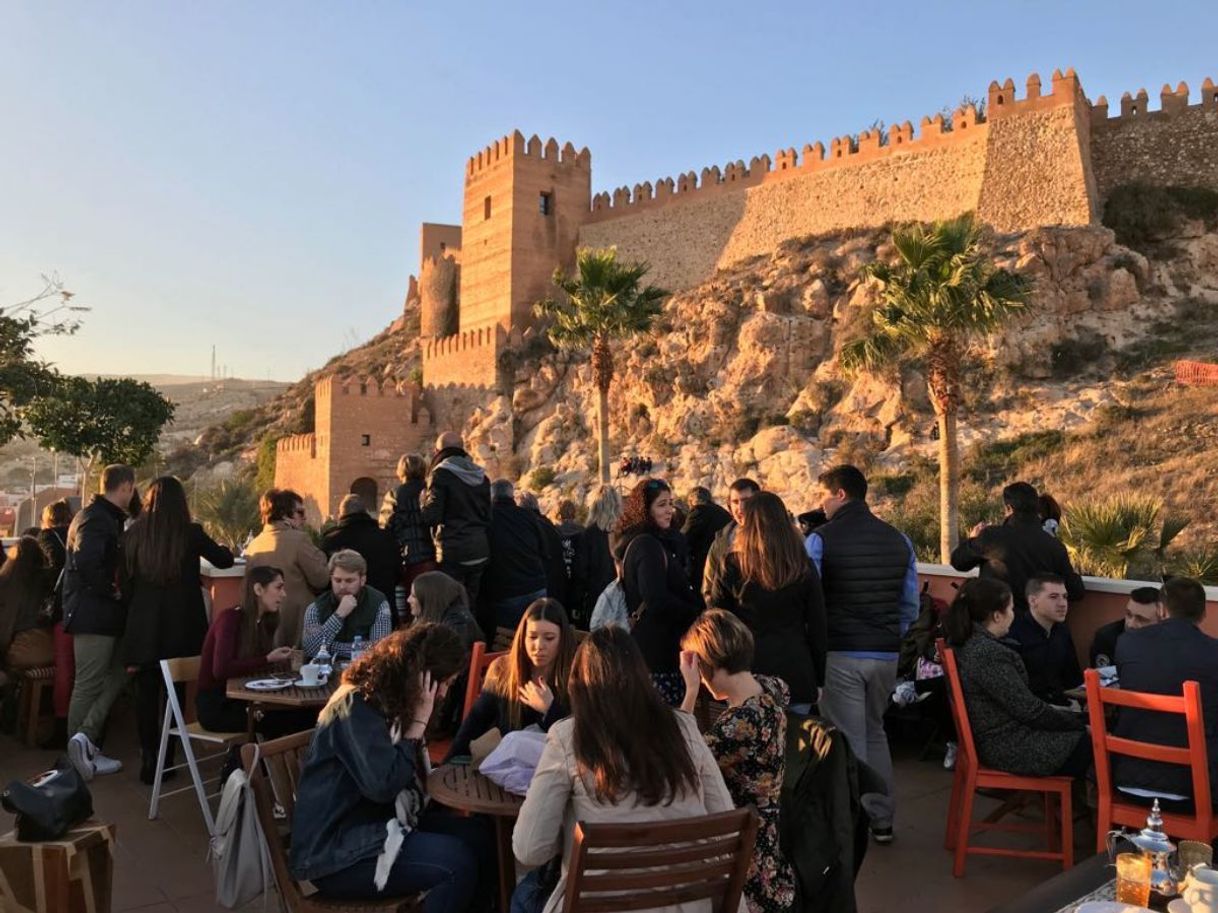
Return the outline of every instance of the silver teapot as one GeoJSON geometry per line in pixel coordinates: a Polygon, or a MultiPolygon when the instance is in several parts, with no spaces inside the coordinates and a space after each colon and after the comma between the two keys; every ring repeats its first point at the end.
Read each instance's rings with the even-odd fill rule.
{"type": "Polygon", "coordinates": [[[1155,799],[1146,823],[1146,827],[1137,832],[1120,829],[1109,831],[1107,835],[1107,844],[1110,861],[1115,861],[1117,841],[1122,839],[1130,843],[1143,855],[1149,857],[1151,864],[1151,892],[1163,898],[1171,898],[1178,895],[1181,877],[1175,845],[1162,828],[1163,824],[1158,799],[1155,799]]]}

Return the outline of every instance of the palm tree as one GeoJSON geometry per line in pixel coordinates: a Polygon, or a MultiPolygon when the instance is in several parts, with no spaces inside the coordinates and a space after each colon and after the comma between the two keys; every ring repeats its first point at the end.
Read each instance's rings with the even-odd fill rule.
{"type": "Polygon", "coordinates": [[[615,247],[601,249],[581,248],[577,251],[575,274],[568,277],[561,268],[555,271],[552,282],[564,294],[535,303],[534,314],[550,322],[547,332],[550,341],[562,349],[590,349],[593,379],[598,395],[598,457],[600,482],[610,481],[608,396],[615,368],[611,342],[648,331],[661,310],[662,303],[669,293],[657,287],[640,285],[650,267],[645,263],[624,264],[618,262],[615,247]]]}
{"type": "Polygon", "coordinates": [[[197,494],[194,512],[196,518],[216,540],[236,550],[242,548],[249,536],[261,527],[258,494],[247,480],[227,479],[197,494]]]}
{"type": "Polygon", "coordinates": [[[940,483],[940,555],[946,563],[957,540],[960,469],[957,422],[961,398],[961,371],[972,340],[994,331],[1025,307],[1032,291],[1028,279],[997,267],[982,248],[981,229],[970,213],[954,219],[895,228],[891,237],[898,256],[894,264],[874,261],[863,268],[863,277],[877,282],[881,292],[881,302],[872,314],[871,334],[846,345],[841,352],[841,365],[849,374],[919,360],[925,363],[930,397],[938,424],[940,483]]]}
{"type": "Polygon", "coordinates": [[[1134,494],[1073,503],[1067,507],[1061,529],[1061,537],[1080,572],[1118,579],[1160,580],[1167,563],[1167,550],[1171,543],[1188,525],[1188,520],[1167,513],[1162,500],[1154,496],[1134,494]]]}

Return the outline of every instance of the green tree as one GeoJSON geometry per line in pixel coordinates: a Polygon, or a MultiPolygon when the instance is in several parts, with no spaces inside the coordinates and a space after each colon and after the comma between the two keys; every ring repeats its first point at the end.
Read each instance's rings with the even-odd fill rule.
{"type": "Polygon", "coordinates": [[[1171,543],[1188,525],[1188,520],[1166,513],[1162,499],[1149,495],[1125,495],[1095,500],[1072,502],[1065,511],[1060,534],[1077,568],[1083,573],[1118,579],[1160,580],[1167,564],[1167,550],[1171,543]]]}
{"type": "Polygon", "coordinates": [[[32,298],[0,308],[0,447],[23,433],[23,410],[39,397],[53,390],[57,377],[55,369],[34,355],[34,345],[39,336],[72,335],[79,327],[78,315],[88,309],[72,303],[73,293],[67,290],[57,276],[43,276],[43,290],[32,298]]]}
{"type": "Polygon", "coordinates": [[[879,285],[881,301],[874,311],[869,335],[845,345],[840,356],[843,369],[851,373],[913,363],[924,365],[939,434],[940,518],[940,558],[946,562],[958,538],[958,510],[960,467],[957,420],[961,404],[961,374],[973,340],[994,331],[1027,306],[1032,286],[1026,278],[996,267],[981,243],[981,229],[970,213],[957,218],[926,225],[919,224],[893,229],[892,240],[897,256],[895,264],[876,261],[864,267],[863,276],[879,285]]]}
{"type": "Polygon", "coordinates": [[[162,429],[173,417],[175,405],[148,383],[128,378],[99,378],[95,380],[77,376],[66,376],[58,379],[54,392],[36,399],[25,411],[25,417],[32,431],[44,448],[80,457],[85,461],[82,492],[86,491],[90,473],[97,465],[118,462],[138,467],[151,455],[162,429]]]}
{"type": "Polygon", "coordinates": [[[609,393],[615,371],[612,342],[648,331],[659,314],[668,291],[641,283],[650,268],[644,263],[625,264],[618,262],[615,248],[598,249],[582,248],[577,251],[575,274],[569,277],[560,269],[555,271],[552,282],[564,294],[536,303],[534,314],[551,322],[546,332],[552,343],[560,348],[590,350],[594,385],[597,391],[598,470],[601,483],[609,483],[609,393]]]}
{"type": "Polygon", "coordinates": [[[261,528],[258,493],[248,481],[230,478],[197,493],[194,513],[212,537],[235,550],[243,546],[247,538],[261,528]]]}

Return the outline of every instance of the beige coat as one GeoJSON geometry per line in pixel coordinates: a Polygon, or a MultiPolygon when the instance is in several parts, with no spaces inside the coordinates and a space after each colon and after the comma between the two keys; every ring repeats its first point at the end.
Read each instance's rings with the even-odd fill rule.
{"type": "MultiPolygon", "coordinates": [[[[699,732],[692,715],[675,711],[700,778],[698,794],[680,798],[668,805],[643,806],[635,795],[626,795],[616,805],[602,804],[577,772],[573,743],[573,720],[567,717],[550,728],[543,752],[514,829],[513,848],[519,862],[532,866],[541,865],[561,852],[563,856],[562,875],[554,892],[546,903],[543,913],[556,913],[562,905],[576,822],[622,823],[679,819],[732,810],[734,806],[716,761],[699,732]]],[[[709,913],[709,900],[656,909],[658,913],[709,913]]],[[[743,898],[740,909],[745,910],[743,898]]]]}
{"type": "Polygon", "coordinates": [[[250,543],[245,552],[248,568],[271,565],[278,568],[285,574],[286,598],[281,610],[275,637],[275,646],[300,646],[303,613],[317,593],[329,585],[329,575],[327,559],[323,552],[314,545],[308,531],[293,528],[282,520],[267,525],[250,543]]]}

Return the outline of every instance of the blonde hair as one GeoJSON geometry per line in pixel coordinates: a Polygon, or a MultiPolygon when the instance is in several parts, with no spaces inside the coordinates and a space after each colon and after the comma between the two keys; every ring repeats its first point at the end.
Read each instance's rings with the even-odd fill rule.
{"type": "Polygon", "coordinates": [[[400,481],[419,480],[425,479],[427,471],[427,463],[421,455],[417,453],[405,454],[399,459],[396,472],[400,481]]]}
{"type": "Polygon", "coordinates": [[[328,563],[328,569],[331,574],[337,569],[341,569],[350,573],[367,574],[367,563],[363,556],[351,549],[341,549],[330,556],[328,563]]]}
{"type": "Polygon", "coordinates": [[[610,485],[599,485],[592,493],[589,508],[588,525],[597,527],[605,532],[609,532],[615,527],[622,515],[623,509],[623,500],[617,489],[610,485]]]}

